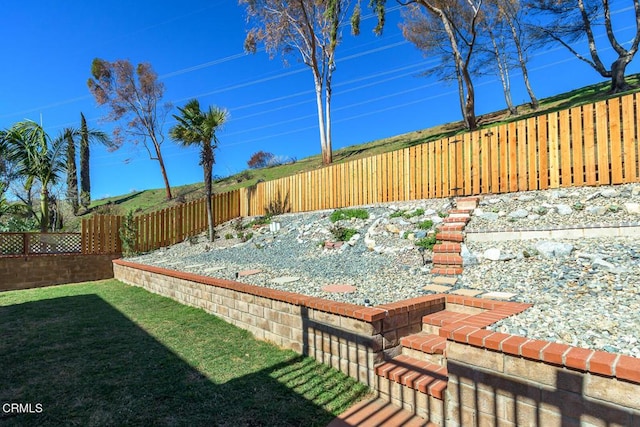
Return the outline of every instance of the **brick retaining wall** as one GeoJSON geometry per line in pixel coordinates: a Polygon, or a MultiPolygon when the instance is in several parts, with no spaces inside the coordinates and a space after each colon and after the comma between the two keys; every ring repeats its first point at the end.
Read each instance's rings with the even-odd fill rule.
{"type": "Polygon", "coordinates": [[[0,291],[24,289],[48,286],[60,284],[73,283],[113,278],[113,268],[112,261],[120,255],[93,255],[71,254],[58,254],[54,255],[40,255],[0,257],[0,291]]]}
{"type": "MultiPolygon", "coordinates": [[[[447,308],[479,314],[472,323],[443,326],[438,333],[447,338],[445,354],[449,382],[443,399],[444,424],[448,426],[491,425],[571,426],[576,425],[640,426],[640,360],[632,357],[584,349],[488,331],[480,323],[504,317],[505,311],[518,312],[520,308],[506,308],[502,304],[480,299],[446,295],[432,295],[374,307],[365,307],[332,301],[230,281],[115,260],[114,276],[121,281],[205,310],[251,332],[257,337],[310,356],[343,372],[375,389],[378,385],[373,366],[398,354],[401,348],[399,338],[422,330],[422,316],[447,308]]],[[[398,402],[406,407],[430,401],[413,396],[410,402],[398,402]]],[[[414,408],[414,412],[429,414],[431,408],[414,408]]]]}

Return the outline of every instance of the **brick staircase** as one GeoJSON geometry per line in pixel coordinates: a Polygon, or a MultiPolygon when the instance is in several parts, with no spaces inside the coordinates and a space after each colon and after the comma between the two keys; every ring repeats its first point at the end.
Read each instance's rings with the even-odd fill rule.
{"type": "Polygon", "coordinates": [[[520,312],[530,306],[526,304],[503,302],[448,295],[445,309],[423,316],[422,321],[422,331],[400,338],[400,350],[399,355],[383,362],[375,367],[379,397],[384,400],[414,414],[428,422],[441,426],[445,424],[445,408],[446,390],[448,381],[446,353],[447,349],[447,339],[465,328],[484,328],[500,320],[520,312]]]}
{"type": "Polygon", "coordinates": [[[464,240],[464,229],[469,221],[472,211],[478,206],[479,197],[466,197],[456,199],[456,208],[450,211],[448,216],[437,228],[436,238],[439,243],[434,246],[433,251],[433,265],[431,273],[436,275],[453,276],[461,275],[463,268],[463,262],[461,254],[461,244],[464,240]]]}

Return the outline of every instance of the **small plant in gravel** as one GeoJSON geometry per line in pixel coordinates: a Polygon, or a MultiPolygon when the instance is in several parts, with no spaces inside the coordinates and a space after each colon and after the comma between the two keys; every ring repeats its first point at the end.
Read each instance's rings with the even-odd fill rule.
{"type": "Polygon", "coordinates": [[[414,244],[419,248],[423,248],[426,250],[432,251],[434,246],[437,242],[435,234],[433,234],[420,239],[416,240],[414,244]]]}
{"type": "Polygon", "coordinates": [[[283,198],[279,189],[278,190],[276,196],[265,208],[266,213],[270,217],[287,213],[291,211],[289,200],[289,191],[283,198]]]}
{"type": "Polygon", "coordinates": [[[439,217],[442,218],[446,218],[448,215],[448,213],[443,211],[439,211],[438,214],[439,217]]]}
{"type": "Polygon", "coordinates": [[[228,240],[232,239],[233,238],[233,234],[229,233],[226,233],[225,235],[225,239],[228,240]]]}
{"type": "Polygon", "coordinates": [[[341,241],[348,241],[358,232],[356,229],[348,228],[340,226],[334,226],[330,230],[336,240],[341,241]]]}
{"type": "Polygon", "coordinates": [[[581,211],[584,210],[585,206],[582,202],[579,201],[573,204],[573,209],[577,211],[581,211]]]}
{"type": "Polygon", "coordinates": [[[617,205],[613,204],[608,206],[608,211],[612,213],[617,213],[620,209],[621,208],[617,205]]]}
{"type": "Polygon", "coordinates": [[[237,237],[242,241],[240,242],[245,242],[249,240],[253,237],[253,233],[251,232],[243,233],[245,232],[241,232],[237,234],[237,237]]]}
{"type": "Polygon", "coordinates": [[[414,217],[420,216],[424,214],[424,209],[420,208],[419,208],[414,211],[410,212],[404,212],[402,216],[407,219],[414,217]]]}
{"type": "Polygon", "coordinates": [[[410,233],[409,231],[405,231],[403,234],[402,238],[404,239],[408,239],[410,233]]]}
{"type": "Polygon", "coordinates": [[[241,217],[237,217],[239,218],[233,219],[231,224],[232,228],[237,232],[240,232],[246,228],[243,223],[243,218],[241,217]]]}
{"type": "Polygon", "coordinates": [[[389,215],[389,218],[396,218],[403,217],[405,213],[404,209],[399,211],[396,211],[389,215]]]}
{"type": "Polygon", "coordinates": [[[548,209],[546,207],[542,206],[538,206],[533,209],[533,211],[534,213],[541,216],[546,215],[544,214],[548,213],[548,209]]]}
{"type": "Polygon", "coordinates": [[[250,228],[256,226],[267,225],[271,223],[271,216],[267,215],[261,217],[259,217],[249,222],[245,228],[250,228]]]}
{"type": "Polygon", "coordinates": [[[418,228],[422,230],[430,230],[433,226],[433,221],[431,220],[426,220],[424,221],[423,221],[418,224],[418,228]]]}
{"type": "Polygon", "coordinates": [[[355,209],[340,209],[333,211],[329,217],[330,221],[334,223],[341,220],[345,220],[353,218],[364,219],[369,219],[369,213],[365,209],[357,208],[355,209]]]}

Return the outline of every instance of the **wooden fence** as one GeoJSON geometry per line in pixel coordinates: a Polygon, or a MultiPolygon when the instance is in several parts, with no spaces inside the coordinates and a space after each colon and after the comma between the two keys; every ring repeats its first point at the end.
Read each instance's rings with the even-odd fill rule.
{"type": "Polygon", "coordinates": [[[355,160],[259,184],[249,189],[241,189],[241,212],[243,216],[264,215],[264,207],[280,193],[282,197],[289,195],[291,212],[297,212],[394,201],[532,190],[574,186],[616,184],[640,181],[638,142],[640,115],[638,109],[640,93],[625,96],[538,116],[434,141],[395,151],[355,160]]]}
{"type": "MultiPolygon", "coordinates": [[[[395,151],[333,165],[214,196],[216,225],[239,216],[264,215],[269,202],[288,199],[291,213],[397,201],[509,192],[576,186],[590,186],[640,182],[640,156],[638,142],[640,131],[640,94],[631,94],[594,103],[550,113],[426,143],[395,151]]],[[[138,250],[146,251],[178,242],[189,236],[207,230],[204,199],[136,217],[139,233],[138,250]]],[[[112,249],[119,244],[106,238],[105,230],[112,225],[105,219],[105,225],[87,225],[87,238],[83,222],[83,243],[88,242],[88,250],[112,249]]]]}
{"type": "MultiPolygon", "coordinates": [[[[207,229],[206,197],[146,214],[134,216],[134,226],[137,231],[136,251],[145,252],[180,242],[191,236],[199,234],[207,229]]],[[[122,244],[119,233],[125,217],[114,215],[96,215],[82,221],[82,243],[83,253],[101,254],[122,253],[122,244]]],[[[213,199],[214,215],[214,223],[219,224],[240,216],[239,205],[239,195],[237,191],[214,195],[213,199]]]]}

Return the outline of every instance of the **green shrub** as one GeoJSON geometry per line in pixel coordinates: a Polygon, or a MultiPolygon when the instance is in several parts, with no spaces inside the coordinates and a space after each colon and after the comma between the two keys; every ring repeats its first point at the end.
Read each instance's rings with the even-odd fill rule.
{"type": "Polygon", "coordinates": [[[335,239],[339,241],[349,241],[354,235],[359,232],[355,229],[338,226],[336,226],[331,228],[330,232],[331,231],[335,239]]]}
{"type": "Polygon", "coordinates": [[[253,233],[251,232],[247,232],[249,233],[242,233],[238,234],[238,238],[242,241],[240,242],[246,242],[249,240],[253,237],[253,233]]]}
{"type": "Polygon", "coordinates": [[[334,211],[330,216],[330,221],[335,223],[340,220],[344,220],[353,218],[366,219],[370,218],[368,213],[365,209],[357,208],[355,209],[339,209],[334,211]]]}
{"type": "Polygon", "coordinates": [[[225,234],[225,239],[228,240],[232,239],[233,238],[233,234],[229,233],[225,234]]]}
{"type": "Polygon", "coordinates": [[[425,211],[421,208],[419,208],[412,212],[405,212],[403,215],[403,217],[408,219],[414,217],[423,215],[425,211]]]}
{"type": "Polygon", "coordinates": [[[573,208],[574,210],[578,211],[582,211],[585,207],[585,205],[581,202],[577,201],[579,202],[574,203],[573,208]]]}
{"type": "Polygon", "coordinates": [[[280,190],[278,189],[276,196],[265,208],[266,214],[269,217],[271,217],[285,213],[287,213],[291,211],[289,204],[289,195],[288,191],[283,200],[280,190]]]}
{"type": "Polygon", "coordinates": [[[447,212],[439,211],[438,214],[438,216],[442,218],[446,218],[448,215],[448,213],[447,212]]]}
{"type": "Polygon", "coordinates": [[[403,217],[405,213],[405,211],[403,210],[401,211],[396,211],[391,214],[390,214],[389,218],[394,218],[403,217]]]}
{"type": "Polygon", "coordinates": [[[433,221],[431,220],[427,220],[423,221],[418,224],[418,228],[422,230],[428,230],[432,228],[433,226],[433,221]]]}
{"type": "Polygon", "coordinates": [[[419,239],[415,241],[415,246],[423,248],[430,251],[432,250],[436,243],[436,236],[434,235],[430,235],[420,239],[419,239]]]}
{"type": "Polygon", "coordinates": [[[138,231],[133,215],[133,211],[129,211],[125,217],[123,221],[119,230],[119,233],[122,245],[122,252],[124,256],[132,256],[138,253],[137,249],[137,245],[138,231]]]}

